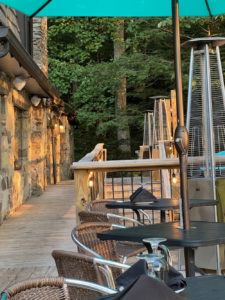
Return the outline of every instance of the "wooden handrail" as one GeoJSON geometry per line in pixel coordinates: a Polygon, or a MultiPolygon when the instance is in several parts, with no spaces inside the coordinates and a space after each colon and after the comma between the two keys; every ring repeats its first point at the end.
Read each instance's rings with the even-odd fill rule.
{"type": "Polygon", "coordinates": [[[99,157],[103,152],[104,143],[100,143],[95,146],[95,147],[90,153],[86,154],[83,158],[78,161],[80,162],[90,162],[98,160],[99,157]]]}
{"type": "Polygon", "coordinates": [[[109,172],[128,171],[135,171],[163,169],[170,169],[179,168],[179,160],[176,158],[172,159],[150,159],[138,160],[122,160],[108,161],[88,162],[80,161],[72,164],[71,169],[76,170],[89,170],[109,172]]]}
{"type": "MultiPolygon", "coordinates": [[[[163,169],[174,169],[179,168],[179,158],[172,158],[170,159],[160,159],[126,160],[102,161],[96,161],[88,162],[83,160],[72,164],[71,169],[76,170],[89,170],[109,172],[128,171],[156,170],[163,169]]],[[[188,157],[188,164],[198,164],[202,163],[204,168],[204,161],[205,161],[203,157],[188,157]]],[[[215,162],[219,162],[224,161],[225,163],[225,156],[215,156],[215,162]]]]}

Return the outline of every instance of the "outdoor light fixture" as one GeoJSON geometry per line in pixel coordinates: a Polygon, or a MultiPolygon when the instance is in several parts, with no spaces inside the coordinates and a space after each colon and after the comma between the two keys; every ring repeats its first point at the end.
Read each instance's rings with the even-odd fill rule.
{"type": "Polygon", "coordinates": [[[92,188],[94,183],[93,180],[89,180],[89,187],[92,188]]]}
{"type": "Polygon", "coordinates": [[[173,172],[172,177],[172,181],[175,185],[177,182],[177,178],[174,172],[173,172]]]}
{"type": "Polygon", "coordinates": [[[26,84],[26,79],[21,75],[16,76],[13,80],[13,84],[15,88],[19,91],[20,91],[24,88],[26,84]]]}
{"type": "Polygon", "coordinates": [[[41,98],[37,96],[33,96],[31,99],[31,101],[33,105],[33,106],[37,107],[41,101],[41,98]]]}
{"type": "Polygon", "coordinates": [[[94,174],[92,170],[89,174],[88,179],[88,184],[90,188],[92,188],[94,184],[93,178],[94,174]]]}
{"type": "Polygon", "coordinates": [[[60,133],[65,133],[65,127],[62,122],[63,121],[59,120],[59,129],[60,133]]]}
{"type": "Polygon", "coordinates": [[[62,125],[58,126],[60,127],[60,133],[64,133],[65,131],[65,127],[62,125]]]}

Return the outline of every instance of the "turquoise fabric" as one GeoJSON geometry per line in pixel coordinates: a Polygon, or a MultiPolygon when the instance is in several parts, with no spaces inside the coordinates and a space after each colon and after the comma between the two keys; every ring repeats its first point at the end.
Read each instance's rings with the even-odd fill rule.
{"type": "MultiPolygon", "coordinates": [[[[134,16],[140,17],[141,16],[171,16],[171,0],[113,0],[109,1],[105,0],[52,0],[37,16],[121,16],[125,17],[134,16]]],[[[180,0],[180,16],[209,16],[205,1],[206,0],[180,0]]],[[[37,0],[33,1],[27,0],[4,0],[0,2],[21,11],[26,14],[30,15],[35,12],[38,8],[44,4],[47,0],[37,0]]],[[[225,0],[208,0],[211,11],[213,15],[225,14],[225,0]]]]}

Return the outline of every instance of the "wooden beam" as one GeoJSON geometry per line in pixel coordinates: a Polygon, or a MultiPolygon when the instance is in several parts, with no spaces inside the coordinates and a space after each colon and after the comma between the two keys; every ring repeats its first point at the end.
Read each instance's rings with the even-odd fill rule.
{"type": "Polygon", "coordinates": [[[79,162],[89,162],[93,161],[98,160],[99,156],[101,156],[101,154],[103,151],[104,143],[101,143],[97,144],[93,150],[89,153],[84,156],[79,162]]]}
{"type": "MultiPolygon", "coordinates": [[[[149,159],[139,160],[141,159],[135,160],[123,160],[107,161],[85,162],[80,161],[72,164],[71,169],[76,170],[83,170],[102,171],[106,172],[129,171],[153,170],[166,169],[170,169],[179,168],[179,162],[178,158],[172,158],[168,159],[149,159]]],[[[188,157],[188,164],[201,164],[202,162],[202,167],[204,167],[204,161],[205,161],[204,157],[188,157]]],[[[215,156],[215,162],[221,162],[221,161],[225,162],[225,156],[215,156]]]]}
{"type": "Polygon", "coordinates": [[[86,210],[86,207],[91,200],[90,190],[89,185],[89,172],[86,170],[75,170],[74,175],[75,198],[76,216],[76,224],[79,224],[79,220],[78,213],[81,211],[86,210]]]}
{"type": "Polygon", "coordinates": [[[109,172],[126,171],[135,171],[148,170],[169,169],[179,168],[179,160],[177,159],[145,159],[143,160],[122,160],[94,162],[81,162],[73,163],[71,167],[71,169],[76,170],[89,170],[109,172]]]}
{"type": "MultiPolygon", "coordinates": [[[[86,206],[90,203],[91,199],[91,191],[89,186],[90,176],[90,168],[86,168],[82,169],[74,169],[74,175],[75,193],[75,197],[76,215],[77,225],[79,222],[78,213],[81,211],[86,210],[86,206]]],[[[100,143],[95,146],[94,150],[89,153],[82,158],[78,163],[79,164],[85,164],[83,165],[89,164],[93,162],[97,163],[102,160],[103,160],[106,155],[106,151],[103,151],[106,149],[103,149],[104,145],[103,143],[100,143]]],[[[96,174],[97,177],[98,175],[99,192],[99,196],[103,198],[103,179],[102,174],[96,174]]]]}

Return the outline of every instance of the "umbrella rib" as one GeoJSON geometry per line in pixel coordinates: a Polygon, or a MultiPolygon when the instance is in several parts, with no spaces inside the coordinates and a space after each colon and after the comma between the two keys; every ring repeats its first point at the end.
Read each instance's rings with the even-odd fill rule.
{"type": "Polygon", "coordinates": [[[49,0],[47,1],[37,10],[29,17],[32,18],[38,14],[41,10],[49,4],[52,0],[49,0]]]}
{"type": "Polygon", "coordinates": [[[209,11],[209,15],[212,19],[212,15],[209,5],[208,0],[205,0],[205,2],[207,7],[208,13],[209,11]]]}

